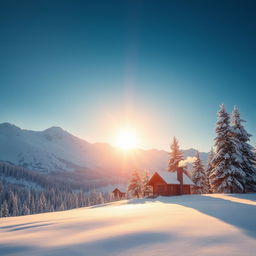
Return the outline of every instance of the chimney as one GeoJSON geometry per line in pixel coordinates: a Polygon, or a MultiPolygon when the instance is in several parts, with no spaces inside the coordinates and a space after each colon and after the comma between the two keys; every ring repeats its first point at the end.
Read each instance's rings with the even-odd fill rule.
{"type": "Polygon", "coordinates": [[[183,172],[183,167],[178,167],[177,172],[177,179],[180,183],[180,195],[184,194],[183,193],[183,174],[184,170],[183,172]]]}

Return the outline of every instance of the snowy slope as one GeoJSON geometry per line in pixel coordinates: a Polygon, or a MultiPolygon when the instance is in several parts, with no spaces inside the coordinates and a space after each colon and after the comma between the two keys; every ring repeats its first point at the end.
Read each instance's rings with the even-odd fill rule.
{"type": "MultiPolygon", "coordinates": [[[[125,154],[120,150],[103,143],[99,143],[91,144],[86,141],[76,137],[59,127],[52,127],[43,131],[36,131],[24,130],[14,125],[7,123],[2,123],[0,126],[0,161],[10,162],[18,166],[22,166],[34,170],[45,172],[70,171],[87,169],[100,171],[104,173],[112,172],[125,173],[133,168],[155,170],[166,170],[168,161],[168,152],[161,150],[141,150],[137,149],[130,153],[125,154]],[[125,167],[125,170],[119,170],[125,167]]],[[[184,151],[185,156],[194,156],[195,150],[192,149],[184,151]]],[[[207,154],[202,152],[202,157],[206,160],[207,154]]]]}
{"type": "Polygon", "coordinates": [[[124,255],[171,256],[214,256],[218,255],[233,256],[254,256],[256,249],[256,194],[230,195],[217,195],[198,195],[171,197],[161,197],[153,200],[143,199],[116,202],[110,204],[61,212],[18,217],[2,218],[0,226],[0,252],[1,256],[13,255],[20,256],[32,255],[37,256],[56,256],[83,255],[106,256],[124,255]]]}
{"type": "Polygon", "coordinates": [[[41,132],[38,132],[20,129],[20,128],[10,124],[6,123],[0,125],[0,150],[1,160],[10,162],[16,165],[27,167],[31,169],[46,171],[73,170],[77,166],[85,166],[85,162],[87,165],[91,162],[86,161],[86,152],[88,143],[75,137],[58,127],[53,127],[41,132]]]}

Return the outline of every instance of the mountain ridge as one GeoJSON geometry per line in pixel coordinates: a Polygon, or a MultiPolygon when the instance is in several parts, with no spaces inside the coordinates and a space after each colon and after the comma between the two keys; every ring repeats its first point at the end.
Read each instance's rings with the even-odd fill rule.
{"type": "MultiPolygon", "coordinates": [[[[0,161],[4,161],[9,162],[15,165],[42,172],[61,172],[81,170],[96,170],[103,173],[106,172],[109,174],[117,173],[123,175],[133,168],[140,169],[147,169],[151,171],[162,169],[163,170],[167,168],[168,158],[168,152],[163,150],[155,149],[136,149],[125,152],[107,143],[91,143],[72,134],[62,128],[57,126],[53,126],[42,131],[37,131],[22,129],[14,124],[6,123],[0,123],[0,161]]],[[[194,155],[196,150],[192,148],[183,151],[185,157],[194,155]]],[[[201,157],[205,163],[208,153],[201,152],[201,157]]]]}

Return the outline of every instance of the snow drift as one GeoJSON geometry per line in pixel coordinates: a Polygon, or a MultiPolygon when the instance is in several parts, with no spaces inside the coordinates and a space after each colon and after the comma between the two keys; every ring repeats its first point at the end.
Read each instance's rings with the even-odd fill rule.
{"type": "Polygon", "coordinates": [[[218,255],[233,256],[244,256],[255,255],[256,247],[256,219],[256,194],[243,194],[223,195],[218,194],[214,195],[194,195],[171,197],[160,197],[156,199],[137,199],[78,209],[62,212],[49,213],[27,216],[3,218],[0,225],[0,256],[13,255],[21,256],[34,255],[42,256],[53,255],[98,255],[102,256],[125,255],[171,255],[196,256],[205,255],[214,256],[218,255]]]}

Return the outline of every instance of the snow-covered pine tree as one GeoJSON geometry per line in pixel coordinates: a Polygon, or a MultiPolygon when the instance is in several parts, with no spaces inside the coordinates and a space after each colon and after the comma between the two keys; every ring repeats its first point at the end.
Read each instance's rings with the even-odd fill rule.
{"type": "Polygon", "coordinates": [[[211,185],[210,178],[212,171],[213,167],[212,162],[213,157],[214,159],[214,153],[215,155],[213,148],[211,148],[211,150],[208,156],[207,167],[205,173],[206,171],[206,176],[208,185],[208,189],[209,191],[207,192],[211,193],[212,192],[211,185]]]}
{"type": "Polygon", "coordinates": [[[140,176],[137,170],[134,170],[132,174],[132,176],[130,182],[128,186],[128,192],[134,197],[140,198],[139,197],[141,196],[142,192],[142,184],[140,176]]]}
{"type": "Polygon", "coordinates": [[[240,114],[238,108],[235,106],[232,113],[232,118],[233,136],[237,139],[240,151],[241,151],[242,157],[242,168],[246,175],[245,180],[245,192],[256,192],[256,155],[253,147],[249,144],[250,138],[252,135],[247,132],[244,127],[243,124],[245,121],[240,118],[240,114]]]}
{"type": "Polygon", "coordinates": [[[22,210],[21,214],[24,215],[29,215],[30,213],[30,209],[28,208],[26,203],[24,202],[22,208],[22,210]]]}
{"type": "Polygon", "coordinates": [[[116,200],[116,199],[113,192],[109,192],[107,195],[107,198],[108,202],[112,202],[116,200]]]}
{"type": "Polygon", "coordinates": [[[8,205],[6,200],[4,200],[4,201],[1,208],[1,216],[4,217],[8,217],[9,216],[9,212],[8,205]]]}
{"type": "Polygon", "coordinates": [[[35,214],[37,212],[36,209],[34,198],[34,196],[31,196],[30,210],[30,214],[35,214]]]}
{"type": "Polygon", "coordinates": [[[86,206],[91,206],[92,205],[91,201],[90,196],[88,196],[86,202],[86,206]]]}
{"type": "Polygon", "coordinates": [[[90,203],[91,205],[95,205],[98,204],[98,194],[96,190],[95,191],[95,187],[90,193],[90,197],[89,195],[90,199],[90,203]]]}
{"type": "Polygon", "coordinates": [[[19,215],[18,202],[17,196],[12,192],[14,191],[10,191],[9,198],[9,212],[11,215],[12,216],[17,216],[19,215]]]}
{"type": "Polygon", "coordinates": [[[63,201],[60,205],[58,210],[60,211],[64,211],[65,209],[65,208],[63,201]]]}
{"type": "Polygon", "coordinates": [[[98,203],[100,204],[104,204],[105,203],[105,199],[102,192],[99,192],[98,195],[98,203]]]}
{"type": "Polygon", "coordinates": [[[46,211],[46,200],[45,196],[43,192],[41,192],[40,195],[38,203],[37,212],[42,213],[46,211]]]}
{"type": "Polygon", "coordinates": [[[3,185],[1,181],[0,182],[0,195],[3,190],[3,185]]]}
{"type": "Polygon", "coordinates": [[[242,168],[241,164],[242,162],[242,158],[237,141],[233,136],[232,132],[232,128],[230,126],[230,122],[229,115],[226,111],[224,105],[221,105],[218,114],[218,119],[216,129],[215,147],[216,147],[214,158],[212,160],[213,169],[210,175],[211,188],[213,189],[213,192],[226,193],[239,193],[244,191],[245,173],[242,168]]]}
{"type": "Polygon", "coordinates": [[[194,182],[193,191],[194,193],[199,194],[207,193],[208,191],[207,183],[207,179],[203,164],[200,158],[199,152],[197,150],[196,156],[196,160],[193,164],[192,175],[192,181],[194,182]]]}
{"type": "Polygon", "coordinates": [[[143,175],[142,176],[142,194],[145,198],[145,196],[150,196],[152,193],[152,187],[149,185],[148,184],[150,177],[149,178],[149,173],[148,171],[144,171],[143,175]]]}
{"type": "Polygon", "coordinates": [[[178,166],[180,161],[183,160],[183,154],[181,150],[180,151],[178,141],[175,136],[170,146],[171,149],[169,162],[168,166],[168,170],[169,172],[173,172],[177,171],[178,166]]]}

